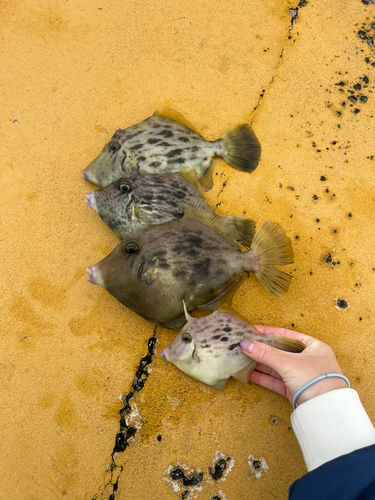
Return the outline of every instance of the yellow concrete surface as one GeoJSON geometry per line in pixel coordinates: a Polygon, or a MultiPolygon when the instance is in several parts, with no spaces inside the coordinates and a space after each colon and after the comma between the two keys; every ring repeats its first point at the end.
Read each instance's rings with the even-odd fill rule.
{"type": "Polygon", "coordinates": [[[100,151],[118,126],[124,128],[147,118],[157,108],[171,100],[205,138],[212,140],[237,123],[251,123],[263,147],[259,168],[250,175],[236,171],[221,160],[215,160],[214,187],[207,197],[227,215],[249,215],[260,224],[269,218],[279,222],[294,241],[295,263],[286,269],[295,278],[287,296],[282,300],[268,294],[252,275],[237,293],[232,306],[254,323],[293,328],[318,337],[333,346],[343,370],[357,390],[371,418],[375,422],[373,305],[375,288],[374,219],[375,167],[374,113],[375,52],[370,38],[375,35],[375,6],[370,0],[304,1],[275,0],[229,1],[60,0],[0,1],[1,168],[0,227],[1,274],[1,356],[0,499],[138,500],[209,499],[285,499],[291,482],[305,473],[304,463],[290,424],[291,407],[285,399],[260,387],[231,380],[222,393],[189,378],[159,357],[161,352],[176,332],[155,327],[121,305],[103,289],[87,282],[85,268],[103,259],[120,241],[83,201],[93,187],[82,179],[81,172],[100,151]],[[215,466],[226,465],[223,475],[215,474],[215,466]]]}

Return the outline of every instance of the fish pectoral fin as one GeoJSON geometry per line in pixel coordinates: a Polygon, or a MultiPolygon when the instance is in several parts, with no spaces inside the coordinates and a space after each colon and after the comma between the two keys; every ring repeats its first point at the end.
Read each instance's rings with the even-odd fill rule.
{"type": "Polygon", "coordinates": [[[205,190],[202,186],[198,178],[198,176],[194,168],[190,166],[184,168],[178,172],[178,176],[179,175],[186,179],[202,196],[205,190]]]}
{"type": "Polygon", "coordinates": [[[225,387],[228,380],[229,379],[224,379],[226,380],[221,380],[216,383],[210,386],[218,390],[223,390],[225,387]]]}
{"type": "Polygon", "coordinates": [[[143,200],[136,201],[138,202],[133,201],[133,206],[132,204],[133,212],[134,216],[138,216],[140,208],[142,204],[143,200]]]}
{"type": "Polygon", "coordinates": [[[197,221],[209,227],[223,238],[236,249],[241,250],[244,248],[241,242],[241,236],[236,227],[229,217],[216,215],[207,202],[202,198],[193,195],[186,203],[184,209],[184,218],[189,218],[197,221]]]}
{"type": "Polygon", "coordinates": [[[197,351],[196,346],[193,351],[192,356],[193,360],[198,364],[202,361],[201,360],[197,351]]]}
{"type": "Polygon", "coordinates": [[[258,363],[254,360],[250,360],[249,364],[246,367],[235,374],[232,375],[233,377],[234,378],[240,382],[246,383],[250,383],[250,378],[258,363]]]}
{"type": "Polygon", "coordinates": [[[143,274],[142,276],[148,285],[149,284],[153,281],[154,281],[157,275],[158,270],[159,266],[159,259],[155,256],[151,261],[151,265],[146,270],[143,274]]]}
{"type": "Polygon", "coordinates": [[[170,108],[171,104],[174,104],[172,103],[169,104],[156,110],[153,114],[155,116],[159,116],[167,118],[176,122],[186,127],[195,133],[201,136],[194,126],[182,115],[178,112],[172,108],[170,108]]]}
{"type": "Polygon", "coordinates": [[[137,170],[137,160],[135,156],[131,153],[128,153],[127,160],[128,165],[130,165],[131,166],[133,170],[137,170]]]}
{"type": "Polygon", "coordinates": [[[209,303],[198,307],[200,310],[211,313],[215,311],[225,305],[230,305],[236,292],[242,284],[248,277],[246,273],[242,273],[235,283],[231,285],[215,299],[209,303]]]}

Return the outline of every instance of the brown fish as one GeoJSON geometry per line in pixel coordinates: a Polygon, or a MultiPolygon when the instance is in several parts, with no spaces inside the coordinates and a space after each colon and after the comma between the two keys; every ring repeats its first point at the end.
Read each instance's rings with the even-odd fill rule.
{"type": "Polygon", "coordinates": [[[239,170],[251,172],[257,167],[261,152],[260,144],[251,128],[246,124],[237,126],[224,133],[222,137],[214,142],[206,141],[184,117],[169,107],[155,111],[154,115],[139,123],[122,130],[118,128],[112,138],[99,155],[83,172],[84,179],[100,186],[104,187],[128,173],[136,169],[146,173],[166,173],[177,172],[187,166],[192,166],[208,190],[212,185],[212,171],[211,167],[214,156],[220,156],[230,165],[239,170]]]}
{"type": "Polygon", "coordinates": [[[159,225],[154,225],[142,230],[136,229],[128,236],[104,260],[86,270],[89,274],[88,281],[102,286],[127,307],[153,323],[169,328],[177,328],[184,323],[183,299],[189,312],[197,307],[207,306],[214,310],[223,302],[230,303],[230,298],[250,272],[254,272],[258,280],[273,294],[281,296],[288,290],[292,277],[274,268],[273,266],[293,263],[293,252],[291,242],[281,227],[276,223],[269,221],[263,224],[254,237],[254,221],[241,217],[217,217],[204,200],[192,196],[187,203],[183,218],[159,225]]]}
{"type": "Polygon", "coordinates": [[[250,383],[251,375],[258,364],[242,352],[239,344],[242,339],[260,342],[285,351],[297,353],[302,351],[306,346],[302,343],[294,339],[285,336],[272,334],[268,335],[262,335],[250,324],[230,307],[224,305],[209,316],[196,319],[186,314],[187,323],[171,343],[162,351],[161,356],[164,360],[169,361],[186,374],[204,383],[217,389],[223,389],[231,376],[241,382],[250,383]]]}
{"type": "Polygon", "coordinates": [[[199,196],[203,191],[193,167],[187,167],[177,173],[165,174],[150,174],[134,171],[102,189],[92,191],[86,195],[86,203],[97,212],[108,227],[123,240],[135,228],[144,228],[156,224],[164,223],[175,219],[182,218],[187,200],[193,196],[199,196]]]}

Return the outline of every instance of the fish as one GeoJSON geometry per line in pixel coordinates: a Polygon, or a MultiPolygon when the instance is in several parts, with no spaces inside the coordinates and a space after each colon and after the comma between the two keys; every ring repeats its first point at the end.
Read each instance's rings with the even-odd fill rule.
{"type": "Polygon", "coordinates": [[[300,353],[306,347],[303,343],[288,337],[274,334],[262,335],[239,314],[230,307],[224,303],[218,310],[207,316],[195,319],[185,311],[187,322],[171,343],[161,352],[162,359],[170,362],[186,374],[211,387],[222,390],[231,376],[242,383],[250,383],[251,374],[258,364],[241,351],[239,344],[242,339],[264,343],[287,352],[300,353]]]}
{"type": "Polygon", "coordinates": [[[164,223],[175,219],[182,218],[186,202],[192,196],[204,196],[204,190],[200,184],[195,170],[191,167],[187,167],[177,173],[163,174],[149,174],[140,172],[136,170],[127,174],[104,188],[92,191],[86,195],[86,203],[95,210],[104,222],[119,238],[124,239],[135,228],[145,228],[152,225],[164,223]]]}
{"type": "Polygon", "coordinates": [[[168,173],[177,172],[187,166],[192,166],[208,191],[212,186],[212,165],[214,156],[220,156],[230,165],[237,169],[248,172],[254,171],[260,161],[261,149],[259,141],[248,124],[241,124],[225,132],[221,138],[215,141],[206,141],[188,121],[178,112],[167,106],[154,112],[152,116],[137,124],[124,129],[118,128],[97,158],[93,160],[87,168],[82,171],[84,179],[101,187],[105,187],[126,174],[136,169],[146,173],[168,173]]]}
{"type": "Polygon", "coordinates": [[[268,291],[277,296],[284,296],[293,277],[277,269],[273,266],[293,263],[293,251],[291,241],[279,224],[271,221],[265,222],[255,234],[255,222],[249,218],[233,216],[218,216],[202,198],[192,197],[186,203],[183,218],[142,229],[135,229],[103,260],[87,269],[89,282],[100,285],[125,306],[151,322],[166,328],[177,329],[185,323],[182,299],[190,312],[197,307],[214,311],[224,302],[229,304],[236,290],[248,276],[253,271],[258,280],[268,291]]]}

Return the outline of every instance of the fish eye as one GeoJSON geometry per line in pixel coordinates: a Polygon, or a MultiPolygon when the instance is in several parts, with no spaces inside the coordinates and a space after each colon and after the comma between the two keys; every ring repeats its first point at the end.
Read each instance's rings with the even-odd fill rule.
{"type": "Polygon", "coordinates": [[[190,334],[191,333],[185,332],[181,335],[181,340],[185,343],[190,343],[192,340],[192,338],[190,334]]]}
{"type": "Polygon", "coordinates": [[[133,255],[138,253],[139,251],[139,245],[134,241],[132,241],[127,243],[125,249],[127,253],[133,255]]]}
{"type": "Polygon", "coordinates": [[[131,190],[131,183],[128,181],[120,181],[118,187],[119,185],[119,189],[123,192],[130,192],[131,190]]]}
{"type": "Polygon", "coordinates": [[[119,142],[115,141],[111,141],[108,146],[110,151],[116,151],[120,149],[120,145],[119,142]]]}

